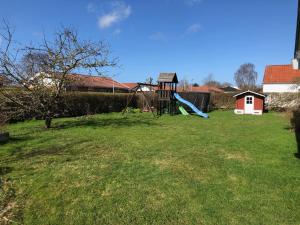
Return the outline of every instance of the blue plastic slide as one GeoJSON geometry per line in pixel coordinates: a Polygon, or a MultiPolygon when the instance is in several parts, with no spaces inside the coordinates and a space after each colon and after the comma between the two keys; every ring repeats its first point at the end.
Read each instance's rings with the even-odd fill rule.
{"type": "Polygon", "coordinates": [[[209,119],[209,116],[201,111],[194,105],[190,102],[184,99],[177,93],[175,93],[174,96],[178,101],[188,106],[198,115],[202,117],[207,119],[208,117],[209,119]]]}

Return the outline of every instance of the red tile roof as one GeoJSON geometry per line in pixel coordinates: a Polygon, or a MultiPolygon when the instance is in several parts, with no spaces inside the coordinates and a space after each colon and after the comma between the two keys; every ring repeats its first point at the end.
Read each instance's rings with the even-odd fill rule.
{"type": "Polygon", "coordinates": [[[72,81],[73,82],[71,86],[87,87],[92,88],[109,88],[124,89],[128,89],[128,87],[116,81],[111,78],[98,76],[91,76],[79,74],[70,74],[69,77],[72,81]]]}
{"type": "MultiPolygon", "coordinates": [[[[199,92],[214,93],[224,93],[224,91],[223,90],[216,87],[204,85],[205,86],[193,87],[191,86],[186,89],[185,92],[199,92]]],[[[179,87],[179,91],[181,91],[180,89],[179,87]]]]}
{"type": "Polygon", "coordinates": [[[133,89],[138,86],[138,83],[122,83],[122,84],[130,89],[133,89]]]}
{"type": "Polygon", "coordinates": [[[266,84],[278,84],[282,83],[284,84],[295,83],[300,80],[300,70],[294,70],[291,64],[289,65],[275,65],[267,66],[265,70],[264,78],[263,83],[266,84]]]}

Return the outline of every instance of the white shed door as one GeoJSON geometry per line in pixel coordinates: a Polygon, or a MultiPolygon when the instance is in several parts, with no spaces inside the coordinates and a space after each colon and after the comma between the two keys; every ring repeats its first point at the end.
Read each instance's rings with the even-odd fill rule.
{"type": "Polygon", "coordinates": [[[254,96],[245,96],[245,114],[253,114],[254,108],[254,96]]]}

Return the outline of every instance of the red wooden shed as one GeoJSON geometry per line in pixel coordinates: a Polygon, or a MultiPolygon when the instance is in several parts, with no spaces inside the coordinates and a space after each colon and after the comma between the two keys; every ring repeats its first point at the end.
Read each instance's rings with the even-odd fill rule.
{"type": "Polygon", "coordinates": [[[245,114],[262,115],[264,111],[264,106],[265,96],[259,93],[258,93],[251,91],[245,91],[234,96],[236,99],[236,103],[235,114],[245,114]]]}

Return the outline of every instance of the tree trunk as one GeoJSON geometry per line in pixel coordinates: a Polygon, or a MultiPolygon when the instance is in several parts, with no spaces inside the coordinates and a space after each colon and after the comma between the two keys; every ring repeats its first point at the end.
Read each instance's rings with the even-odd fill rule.
{"type": "Polygon", "coordinates": [[[51,116],[46,116],[45,121],[45,126],[47,129],[51,128],[52,118],[51,116]]]}

